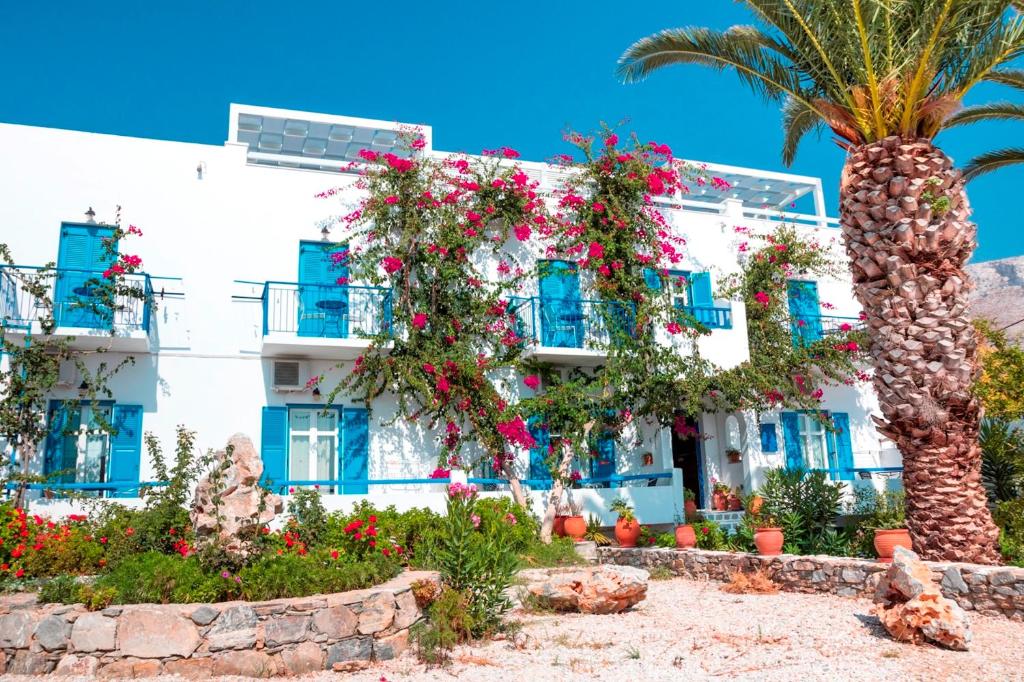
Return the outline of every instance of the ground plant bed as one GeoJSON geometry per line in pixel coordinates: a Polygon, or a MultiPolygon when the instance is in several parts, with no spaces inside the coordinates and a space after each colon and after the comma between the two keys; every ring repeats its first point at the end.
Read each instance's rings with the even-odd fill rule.
{"type": "Polygon", "coordinates": [[[53,673],[108,677],[135,677],[175,673],[192,678],[214,675],[240,675],[258,677],[301,674],[322,670],[353,670],[396,657],[408,648],[410,627],[423,616],[413,593],[414,582],[438,580],[434,572],[410,571],[374,588],[332,594],[254,602],[228,602],[209,604],[141,604],[110,607],[89,612],[84,605],[38,604],[32,594],[7,595],[0,603],[0,673],[39,675],[53,673]]]}
{"type": "MultiPolygon", "coordinates": [[[[887,565],[874,560],[842,557],[793,555],[763,556],[747,553],[685,549],[601,547],[598,551],[599,562],[632,566],[649,570],[659,567],[681,577],[700,580],[728,581],[735,571],[750,572],[762,569],[785,591],[829,593],[847,597],[871,597],[887,565]]],[[[945,596],[955,601],[967,611],[1024,621],[1024,568],[957,563],[926,562],[945,596]]]]}

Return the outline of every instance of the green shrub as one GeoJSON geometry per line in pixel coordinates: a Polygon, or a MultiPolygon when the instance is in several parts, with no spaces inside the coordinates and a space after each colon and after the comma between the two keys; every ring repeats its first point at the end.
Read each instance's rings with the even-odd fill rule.
{"type": "Polygon", "coordinates": [[[711,550],[725,550],[729,548],[726,532],[715,522],[705,520],[692,524],[695,531],[697,547],[700,549],[711,550]]]}
{"type": "Polygon", "coordinates": [[[674,532],[662,532],[656,536],[655,542],[656,546],[663,548],[674,548],[676,545],[676,540],[674,532]]]}
{"type": "Polygon", "coordinates": [[[843,482],[829,482],[825,472],[778,468],[767,472],[764,486],[758,491],[764,500],[760,513],[779,519],[785,538],[785,551],[803,554],[823,553],[823,547],[831,543],[833,539],[826,536],[826,531],[832,527],[839,511],[845,486],[843,482]]]}
{"type": "Polygon", "coordinates": [[[238,594],[238,586],[231,576],[225,578],[205,570],[198,559],[194,557],[185,558],[149,551],[134,557],[124,559],[108,573],[99,577],[94,584],[94,591],[114,590],[113,603],[123,604],[138,603],[181,603],[222,601],[238,594]]]}
{"type": "Polygon", "coordinates": [[[536,539],[524,550],[519,553],[519,565],[524,568],[536,568],[581,565],[587,562],[576,552],[575,545],[571,538],[553,538],[551,544],[545,544],[536,539]]]}
{"type": "Polygon", "coordinates": [[[508,545],[511,535],[497,532],[483,532],[477,528],[482,525],[482,517],[478,514],[475,487],[452,485],[449,489],[447,513],[442,522],[436,550],[437,567],[444,587],[464,595],[467,600],[466,611],[469,620],[472,624],[471,633],[473,637],[479,637],[495,630],[500,624],[502,616],[512,606],[506,594],[519,563],[515,551],[508,545]]]}
{"type": "Polygon", "coordinates": [[[301,488],[296,490],[291,494],[287,510],[290,515],[287,527],[298,532],[303,541],[310,547],[317,547],[326,534],[328,520],[328,516],[322,501],[320,492],[318,488],[301,488]]]}
{"type": "Polygon", "coordinates": [[[429,567],[431,548],[436,544],[430,536],[440,524],[441,516],[425,508],[416,508],[399,513],[393,505],[382,510],[375,507],[365,499],[356,504],[350,513],[335,512],[328,515],[322,540],[319,545],[328,549],[342,549],[349,540],[349,535],[345,529],[354,521],[358,519],[365,521],[372,516],[376,518],[375,524],[379,537],[390,546],[397,546],[401,548],[401,553],[409,563],[418,567],[429,567]]]}
{"type": "Polygon", "coordinates": [[[1024,497],[1013,500],[999,503],[996,507],[993,514],[994,521],[1000,528],[1000,549],[1007,563],[1017,566],[1024,567],[1024,497]]]}
{"type": "Polygon", "coordinates": [[[318,550],[305,555],[291,554],[264,557],[239,572],[241,594],[244,599],[256,601],[288,597],[296,597],[366,588],[383,582],[397,575],[400,570],[398,562],[378,554],[370,555],[362,560],[346,560],[342,554],[335,558],[325,550],[318,550]]]}
{"type": "Polygon", "coordinates": [[[451,651],[456,644],[471,639],[479,628],[470,609],[472,597],[469,593],[444,587],[439,597],[427,608],[427,620],[416,624],[409,631],[419,659],[430,665],[443,665],[449,661],[451,651]]]}
{"type": "Polygon", "coordinates": [[[39,603],[72,603],[76,601],[80,586],[73,576],[67,575],[60,575],[43,583],[40,588],[38,596],[39,603]]]}

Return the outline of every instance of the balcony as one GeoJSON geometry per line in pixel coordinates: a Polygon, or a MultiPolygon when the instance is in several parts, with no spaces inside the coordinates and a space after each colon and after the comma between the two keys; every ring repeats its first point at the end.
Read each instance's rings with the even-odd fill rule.
{"type": "MultiPolygon", "coordinates": [[[[631,334],[635,323],[635,309],[632,304],[622,302],[579,299],[543,299],[539,297],[518,297],[511,300],[510,311],[517,315],[517,335],[528,339],[525,354],[540,361],[586,366],[594,366],[602,363],[607,356],[607,349],[619,338],[631,334]]],[[[701,307],[677,306],[682,313],[680,323],[685,325],[700,324],[711,329],[732,329],[731,308],[716,306],[701,307]]]]}
{"type": "Polygon", "coordinates": [[[794,347],[807,346],[824,338],[831,336],[864,329],[864,323],[859,318],[815,315],[790,316],[790,326],[794,347]]]}
{"type": "Polygon", "coordinates": [[[388,289],[373,287],[312,284],[280,282],[265,282],[262,295],[263,319],[263,334],[262,355],[267,356],[299,356],[315,358],[351,360],[362,354],[371,343],[372,337],[390,330],[392,321],[392,292],[388,289]]]}
{"type": "Polygon", "coordinates": [[[95,349],[98,340],[110,351],[142,352],[149,349],[153,292],[150,275],[143,273],[124,275],[111,298],[101,287],[104,280],[102,271],[48,268],[32,266],[0,266],[0,324],[11,334],[42,335],[44,321],[53,318],[55,336],[70,337],[70,347],[78,349],[95,349]]]}

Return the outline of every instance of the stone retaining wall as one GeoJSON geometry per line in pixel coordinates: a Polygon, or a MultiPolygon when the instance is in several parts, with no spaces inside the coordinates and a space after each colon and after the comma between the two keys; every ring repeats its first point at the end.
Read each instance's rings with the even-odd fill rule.
{"type": "Polygon", "coordinates": [[[102,678],[141,677],[165,673],[198,679],[216,675],[240,675],[258,677],[301,674],[321,670],[351,670],[367,666],[371,660],[389,660],[408,648],[410,626],[422,617],[410,587],[416,580],[436,580],[436,574],[428,572],[407,572],[388,582],[365,590],[254,603],[244,602],[179,605],[124,605],[89,613],[82,605],[37,605],[34,595],[15,595],[0,602],[0,674],[75,674],[102,678]]]}
{"type": "MultiPolygon", "coordinates": [[[[749,572],[763,568],[783,590],[798,592],[821,592],[854,597],[871,597],[886,565],[870,560],[821,556],[804,556],[784,555],[772,557],[749,554],[700,550],[652,549],[603,547],[598,550],[599,562],[646,568],[663,567],[682,577],[726,581],[735,570],[749,572]]],[[[926,562],[947,597],[953,599],[965,609],[988,615],[1004,616],[1016,621],[1024,621],[1024,569],[957,563],[926,562]]]]}

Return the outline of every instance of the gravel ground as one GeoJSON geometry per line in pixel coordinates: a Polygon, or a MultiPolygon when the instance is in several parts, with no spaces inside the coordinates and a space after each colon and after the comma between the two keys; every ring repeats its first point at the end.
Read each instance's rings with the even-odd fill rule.
{"type": "Polygon", "coordinates": [[[516,611],[510,616],[523,624],[517,638],[457,648],[451,668],[427,670],[410,655],[352,674],[320,673],[297,679],[363,682],[448,681],[457,678],[474,682],[514,682],[537,679],[640,681],[673,680],[894,680],[1024,680],[1021,656],[1024,651],[1024,624],[1002,619],[972,616],[974,640],[968,653],[893,642],[870,613],[870,601],[818,595],[783,593],[772,595],[733,595],[722,592],[719,584],[676,579],[651,583],[648,598],[633,610],[620,615],[532,614],[516,611]]]}

